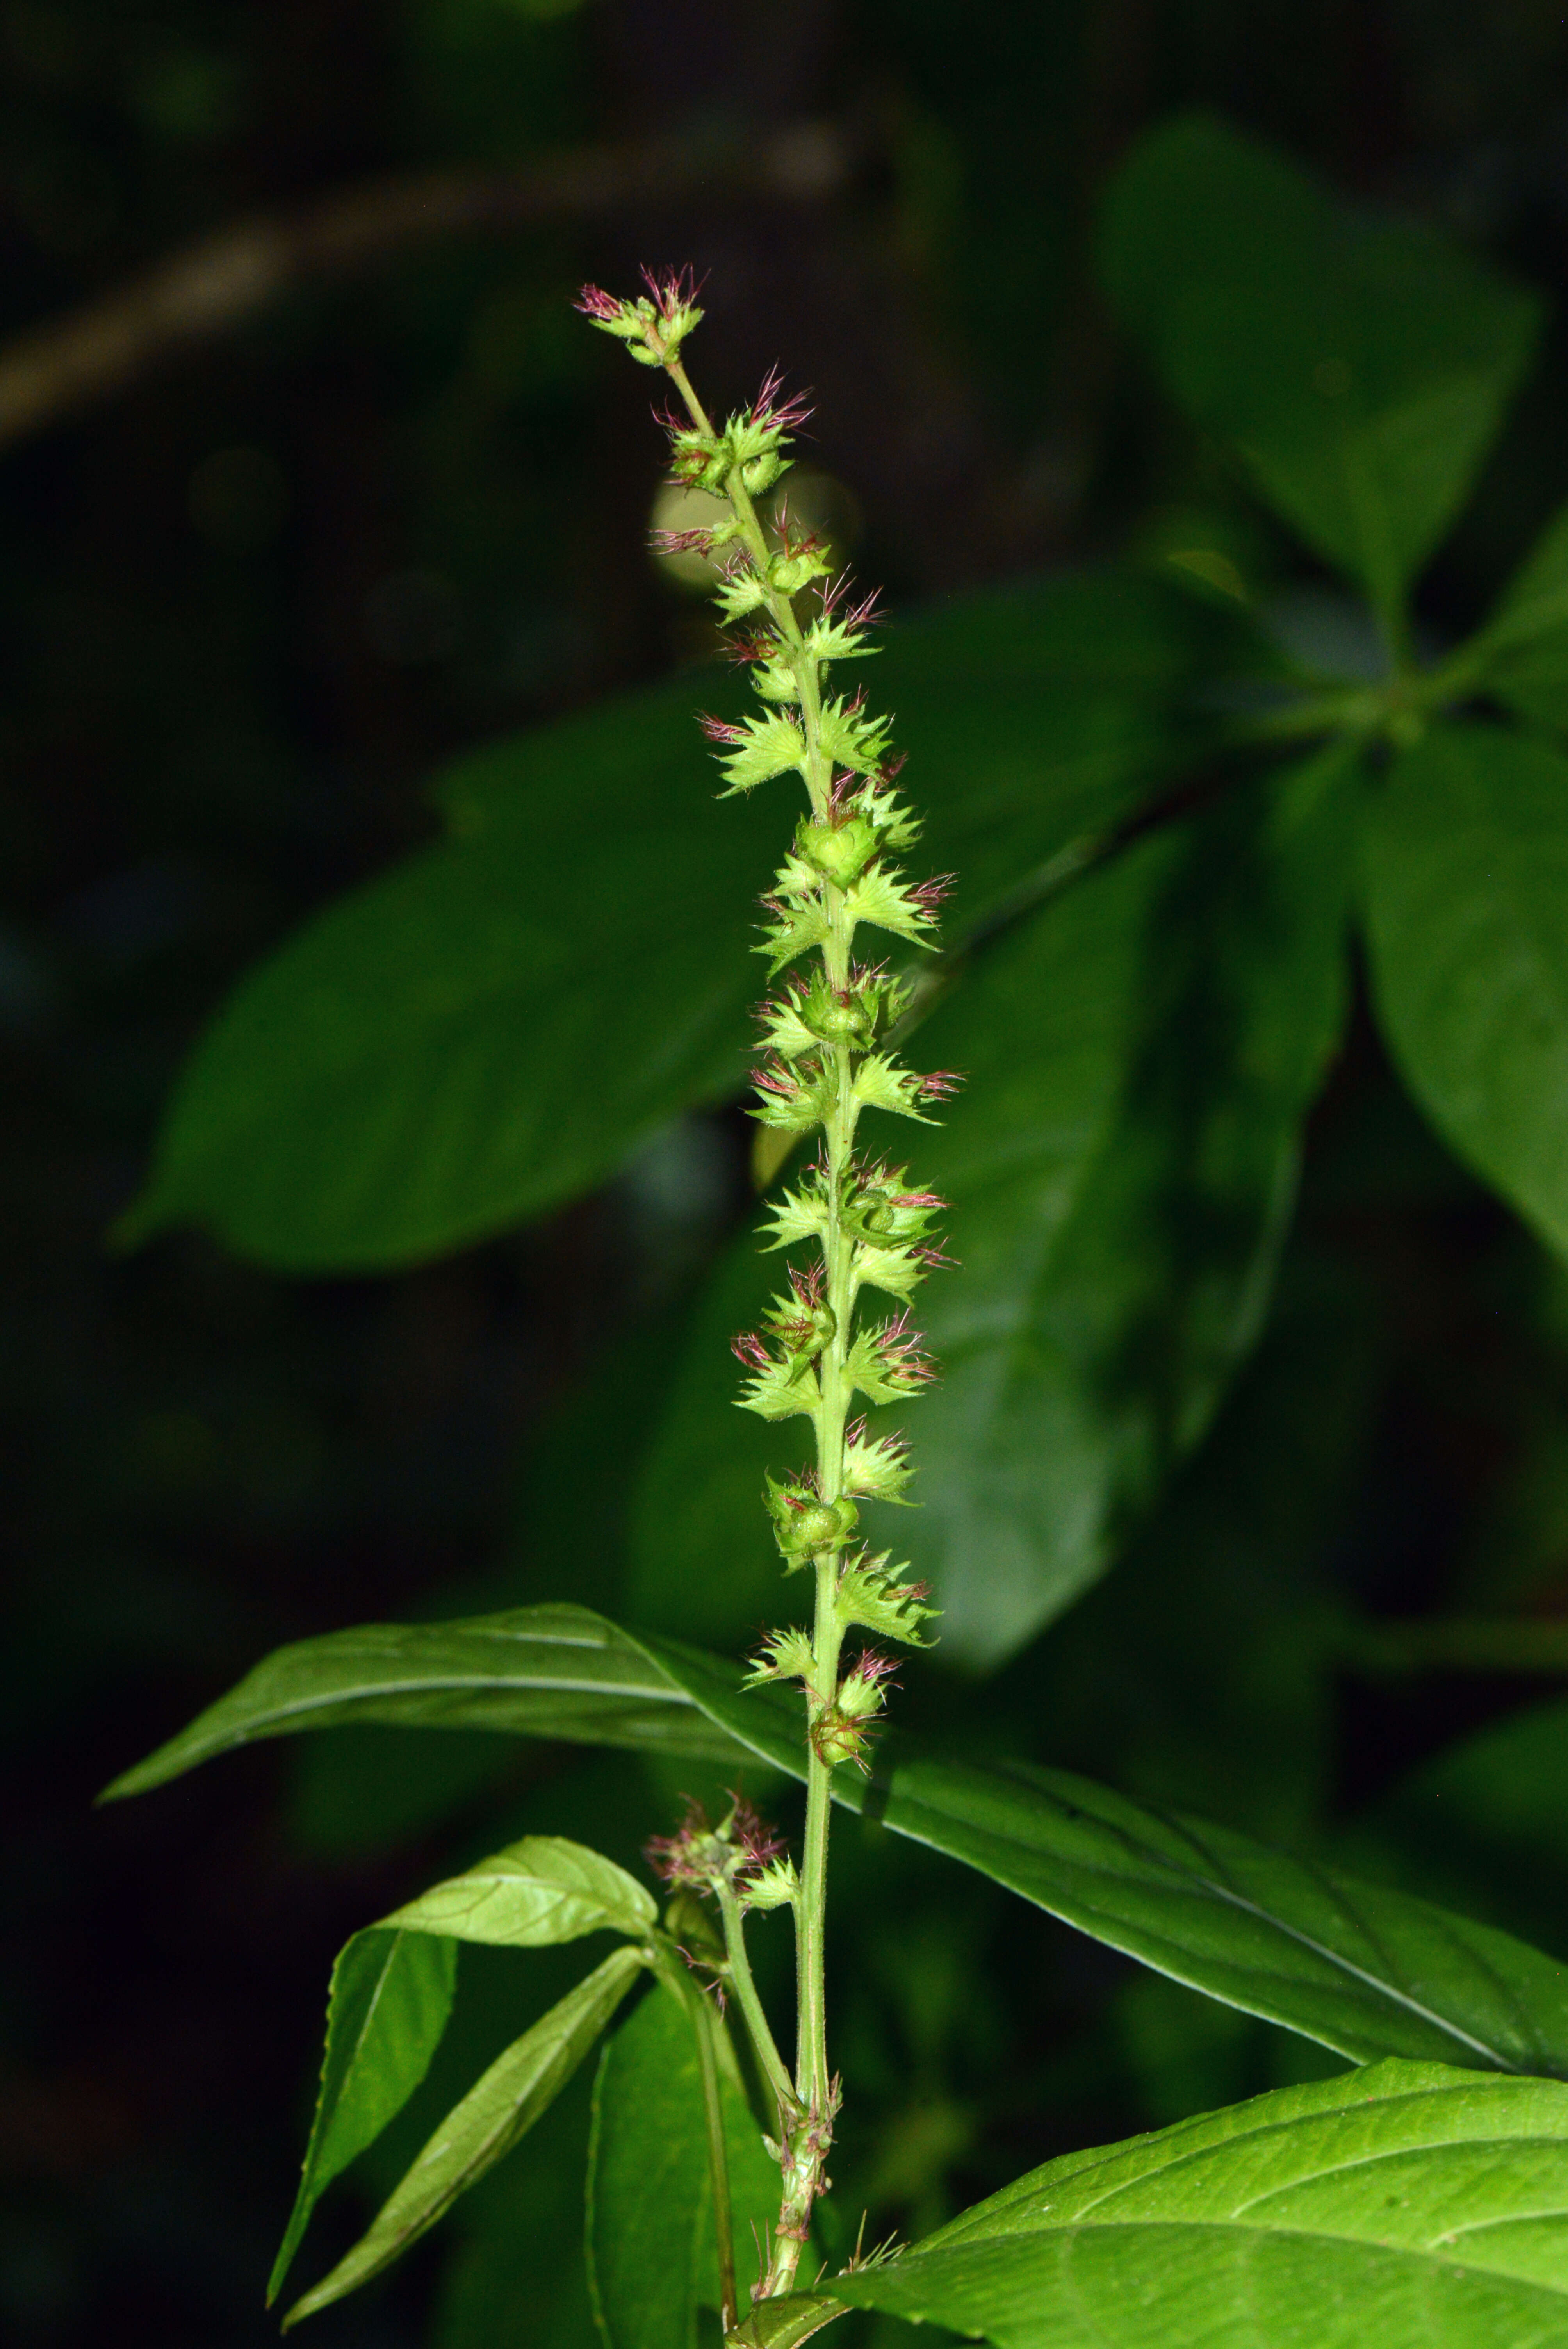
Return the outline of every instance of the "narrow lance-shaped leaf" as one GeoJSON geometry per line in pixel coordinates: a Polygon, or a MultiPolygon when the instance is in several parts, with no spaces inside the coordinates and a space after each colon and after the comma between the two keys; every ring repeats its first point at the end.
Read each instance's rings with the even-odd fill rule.
{"type": "MultiPolygon", "coordinates": [[[[1392,2055],[1568,2076],[1568,1967],[1511,1936],[1411,1897],[1286,1854],[1228,1827],[1143,1806],[1076,1774],[1024,1764],[950,1763],[927,1758],[895,1735],[866,1785],[843,1774],[833,1784],[838,1801],[971,1867],[1095,1939],[1210,1995],[1295,2030],[1361,2063],[1392,2055]]],[[[668,1640],[647,1643],[714,1715],[779,1769],[802,1775],[793,1710],[769,1692],[739,1693],[733,1669],[668,1640]]]]}
{"type": "Polygon", "coordinates": [[[500,2055],[438,2127],[361,2240],[323,2281],[293,2305],[285,2327],[345,2296],[385,2269],[446,2213],[453,2202],[515,2145],[564,2087],[606,2025],[645,1961],[638,1950],[622,1947],[500,2055]]]}
{"type": "Polygon", "coordinates": [[[320,2091],[296,2199],[268,2284],[269,2304],[280,2291],[315,2207],[327,2185],[380,2134],[424,2077],[449,2016],[457,1962],[456,1946],[383,1925],[356,1934],[339,1953],[332,1975],[320,2091]]]}
{"type": "Polygon", "coordinates": [[[564,1941],[607,1928],[634,1937],[645,1935],[657,1923],[657,1909],[650,1893],[614,1862],[592,1849],[561,1837],[530,1837],[433,1888],[384,1920],[387,1926],[421,1934],[508,1946],[542,1946],[564,1941]]]}
{"type": "Polygon", "coordinates": [[[1068,2155],[1020,2180],[886,2264],[825,2282],[842,2301],[987,2339],[1000,2349],[1542,2349],[1568,2338],[1568,2090],[1555,2081],[1501,2081],[1450,2068],[1389,2062],[1346,2077],[1279,2091],[1126,2144],[1068,2155]]]}
{"type": "MultiPolygon", "coordinates": [[[[1234,1831],[1159,1812],[1069,1773],[933,1761],[902,1739],[878,1764],[869,1787],[841,1773],[834,1790],[850,1807],[867,1807],[888,1826],[964,1862],[1093,1937],[1208,1994],[1281,2023],[1361,2061],[1394,2054],[1568,2075],[1568,1970],[1514,1939],[1411,1898],[1284,1855],[1234,1831]]],[[[669,1640],[636,1640],[582,1610],[601,1639],[581,1646],[584,1676],[595,1653],[603,1668],[603,1713],[609,1717],[630,1656],[640,1659],[643,1687],[663,1680],[707,1719],[714,1750],[732,1768],[748,1755],[796,1777],[803,1767],[796,1715],[789,1701],[765,1692],[740,1693],[738,1668],[669,1640]]],[[[159,1775],[170,1777],[220,1746],[212,1740],[168,1747],[159,1775]]],[[[508,1638],[522,1639],[531,1609],[492,1619],[508,1638]]],[[[531,1697],[518,1695],[519,1733],[532,1731],[531,1697]]],[[[272,1727],[308,1727],[318,1715],[305,1712],[272,1727]]],[[[229,1716],[229,1743],[245,1743],[243,1725],[229,1716]]],[[[500,1725],[503,1692],[495,1692],[495,1725],[500,1725]]],[[[634,1714],[643,1695],[624,1699],[634,1714]]],[[[561,1609],[538,1610],[552,1624],[561,1609]]]]}
{"type": "Polygon", "coordinates": [[[104,1800],[146,1792],[200,1762],[258,1740],[352,1722],[501,1731],[605,1745],[624,1745],[724,1762],[734,1749],[648,1656],[603,1617],[562,1604],[442,1624],[357,1626],[277,1650],[179,1735],[105,1789],[104,1800]]]}
{"type": "Polygon", "coordinates": [[[1560,1252],[1568,1252],[1568,757],[1498,728],[1443,725],[1402,758],[1369,811],[1366,854],[1368,926],[1377,1007],[1394,1056],[1418,1099],[1457,1153],[1504,1195],[1560,1252]]]}

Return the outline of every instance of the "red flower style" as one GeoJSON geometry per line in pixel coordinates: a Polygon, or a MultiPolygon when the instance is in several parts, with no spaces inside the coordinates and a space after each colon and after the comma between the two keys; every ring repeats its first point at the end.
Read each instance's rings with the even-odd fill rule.
{"type": "Polygon", "coordinates": [[[606,324],[619,320],[626,305],[621,300],[593,284],[583,284],[573,305],[579,312],[598,323],[606,324]]]}
{"type": "Polygon", "coordinates": [[[878,1349],[886,1374],[913,1387],[931,1381],[936,1375],[935,1366],[924,1350],[922,1333],[911,1327],[907,1309],[877,1333],[878,1349]]]}
{"type": "Polygon", "coordinates": [[[776,365],[770,367],[758,392],[750,418],[753,423],[764,429],[788,434],[797,432],[815,412],[809,403],[810,397],[809,392],[781,398],[783,380],[780,369],[776,365]]]}
{"type": "Polygon", "coordinates": [[[690,266],[659,273],[645,264],[640,274],[661,319],[667,325],[677,311],[694,305],[707,279],[696,280],[690,266]]]}

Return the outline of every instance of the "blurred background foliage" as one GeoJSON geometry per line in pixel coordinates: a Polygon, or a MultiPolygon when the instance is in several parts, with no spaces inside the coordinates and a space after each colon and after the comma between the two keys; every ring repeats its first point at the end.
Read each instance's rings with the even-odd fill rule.
{"type": "MultiPolygon", "coordinates": [[[[1121,345],[1095,294],[1089,248],[1099,189],[1130,139],[1180,106],[1213,105],[1356,193],[1412,209],[1547,292],[1545,347],[1472,503],[1423,585],[1419,626],[1437,647],[1471,626],[1568,487],[1562,294],[1568,275],[1568,33],[1546,0],[1002,0],[961,16],[930,0],[8,0],[0,10],[0,222],[9,347],[0,347],[0,792],[8,1516],[15,1562],[5,1651],[0,2323],[23,2349],[271,2339],[261,2292],[293,2187],[330,1957],[347,1931],[458,1857],[531,1828],[584,1837],[630,1860],[692,1770],[470,1738],[335,1733],[247,1755],[137,1805],[93,1816],[94,1791],[274,1643],[340,1624],[568,1596],[676,1626],[712,1619],[670,1582],[642,1470],[675,1344],[750,1205],[746,1123],[733,1109],[679,1120],[607,1185],[521,1231],[386,1278],[284,1278],[187,1231],[117,1257],[104,1234],[142,1184],[156,1121],[190,1041],[237,975],[335,894],[436,834],[428,779],[469,746],[688,666],[711,647],[700,605],[645,552],[660,460],[641,382],[570,316],[574,284],[678,259],[712,273],[703,376],[722,406],[782,357],[820,398],[810,463],[826,526],[898,603],[1110,555],[1269,595],[1309,643],[1353,661],[1357,622],[1121,345]],[[208,268],[134,310],[138,285],[202,239],[208,268]]],[[[1110,1577],[980,1689],[939,1664],[905,1672],[908,1717],[952,1743],[1005,1744],[1361,1866],[1568,1951],[1568,1704],[1548,1682],[1495,1670],[1389,1675],[1360,1626],[1387,1615],[1568,1614],[1568,1278],[1409,1108],[1359,999],[1309,1136],[1302,1201],[1267,1333],[1199,1450],[1110,1577]]],[[[836,2204],[916,2231],[1049,2153],[1243,2095],[1317,2060],[1303,2045],[1138,1971],[871,1826],[846,1824],[836,1887],[838,2049],[853,2085],[836,2204]]],[[[386,2287],[319,2320],[344,2344],[586,2344],[589,2315],[573,2247],[587,2083],[386,2287]],[[559,2272],[525,2255],[521,2205],[558,2210],[559,2272]]],[[[420,2097],[361,2166],[360,2193],[388,2184],[450,2094],[567,1979],[469,1951],[455,2027],[420,2097]]],[[[354,2181],[320,2223],[350,2239],[354,2181]]],[[[549,845],[570,863],[570,803],[549,845]]]]}

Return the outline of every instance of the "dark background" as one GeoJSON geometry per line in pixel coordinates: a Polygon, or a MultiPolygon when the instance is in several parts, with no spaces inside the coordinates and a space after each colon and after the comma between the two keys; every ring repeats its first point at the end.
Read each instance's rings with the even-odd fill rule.
{"type": "MultiPolygon", "coordinates": [[[[328,897],[432,833],[424,785],[452,750],[663,672],[703,649],[703,623],[644,548],[661,451],[640,378],[567,306],[583,276],[626,288],[640,260],[709,272],[700,378],[722,408],[779,357],[820,397],[811,463],[848,491],[858,567],[899,601],[1064,562],[1156,553],[1171,513],[1198,506],[1284,582],[1305,571],[1120,350],[1092,291],[1096,191],[1131,138],[1180,106],[1215,105],[1357,193],[1414,208],[1560,297],[1568,271],[1568,26],[1549,0],[996,0],[963,11],[931,0],[8,0],[0,9],[0,235],[6,336],[21,339],[125,288],[196,239],[273,222],[291,283],[202,336],[191,288],[134,352],[92,330],[88,384],[58,342],[0,347],[0,1040],[4,1073],[5,1516],[15,1565],[0,1678],[6,1770],[0,1821],[0,2324],[22,2349],[271,2339],[260,2291],[293,2186],[327,1967],[338,1941],[496,1821],[586,1825],[597,1806],[629,1851],[671,1798],[630,1764],[497,1753],[483,1739],[261,1752],[108,1814],[93,1793],[276,1642],[356,1619],[567,1595],[614,1598],[615,1492],[572,1497],[573,1449],[595,1413],[634,1413],[694,1280],[747,1205],[739,1114],[700,1122],[551,1224],[395,1279],[290,1283],[185,1235],[117,1258],[104,1235],[134,1192],[181,1053],[235,976],[328,897]],[[440,234],[412,182],[431,171],[465,222],[440,234]],[[353,253],[318,208],[364,191],[353,253]]],[[[1506,1793],[1467,1831],[1432,1791],[1458,1739],[1496,1723],[1562,1756],[1558,1713],[1525,1684],[1457,1675],[1389,1685],[1345,1665],[1345,1614],[1568,1603],[1568,1288],[1406,1109],[1360,1020],[1319,1114],[1274,1329],[1202,1455],[1119,1576],[983,1699],[1034,1750],[1297,1840],[1337,1845],[1568,1949],[1568,1826],[1506,1793]]],[[[845,2153],[860,2199],[913,2227],[1035,2158],[1283,2077],[1283,2044],[906,1856],[872,1853],[845,1901],[841,2046],[865,2116],[845,2153]]],[[[1568,487],[1561,298],[1544,355],[1475,505],[1423,591],[1435,643],[1469,626],[1568,487]]],[[[323,2332],[377,2344],[534,2338],[459,2304],[435,2248],[323,2332]]],[[[928,1670],[909,1702],[960,1733],[972,1697],[928,1670]]]]}

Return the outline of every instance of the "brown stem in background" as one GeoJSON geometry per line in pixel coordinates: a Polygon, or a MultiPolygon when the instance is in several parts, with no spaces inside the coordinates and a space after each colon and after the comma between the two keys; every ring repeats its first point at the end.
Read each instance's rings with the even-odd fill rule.
{"type": "Polygon", "coordinates": [[[345,190],[290,216],[259,217],[216,232],[116,290],[0,347],[0,448],[21,440],[71,411],[119,393],[164,362],[233,331],[291,289],[357,274],[425,244],[462,234],[511,233],[553,222],[599,219],[691,195],[758,198],[789,205],[816,206],[841,192],[856,162],[856,141],[841,123],[806,118],[763,134],[707,141],[700,138],[564,150],[521,172],[437,171],[385,178],[345,190]]]}

